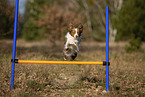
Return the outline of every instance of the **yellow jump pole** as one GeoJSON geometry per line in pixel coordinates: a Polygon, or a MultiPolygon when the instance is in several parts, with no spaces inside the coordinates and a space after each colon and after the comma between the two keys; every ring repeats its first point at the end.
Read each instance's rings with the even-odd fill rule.
{"type": "MultiPolygon", "coordinates": [[[[88,65],[102,65],[105,63],[103,62],[94,62],[96,61],[93,62],[89,61],[91,62],[85,61],[45,61],[31,60],[21,60],[15,59],[15,63],[23,63],[36,64],[73,64],[77,65],[75,64],[88,65]]],[[[13,61],[13,60],[12,59],[12,61],[13,61]]]]}
{"type": "Polygon", "coordinates": [[[88,65],[103,65],[103,62],[94,62],[80,61],[39,61],[25,60],[18,60],[18,63],[28,63],[32,64],[30,63],[35,64],[75,64],[88,65]]]}

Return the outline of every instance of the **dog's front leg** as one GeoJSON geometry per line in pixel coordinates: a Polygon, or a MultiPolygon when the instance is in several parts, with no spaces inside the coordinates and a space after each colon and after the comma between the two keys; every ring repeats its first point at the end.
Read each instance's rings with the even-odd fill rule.
{"type": "Polygon", "coordinates": [[[66,41],[64,48],[65,49],[69,48],[68,47],[68,41],[66,41]]]}
{"type": "Polygon", "coordinates": [[[67,58],[66,55],[64,55],[64,59],[66,62],[67,58]]]}
{"type": "Polygon", "coordinates": [[[77,52],[79,52],[79,47],[76,43],[75,45],[77,49],[77,52]]]}

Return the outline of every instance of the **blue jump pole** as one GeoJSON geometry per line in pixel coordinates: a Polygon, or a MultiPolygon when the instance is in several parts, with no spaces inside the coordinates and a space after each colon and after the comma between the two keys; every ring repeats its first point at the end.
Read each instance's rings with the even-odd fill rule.
{"type": "MultiPolygon", "coordinates": [[[[106,6],[106,62],[109,62],[109,8],[110,7],[106,6]]],[[[109,65],[106,65],[106,91],[109,91],[109,65]]]]}
{"type": "MultiPolygon", "coordinates": [[[[19,0],[16,0],[15,7],[15,16],[14,29],[13,43],[13,48],[12,59],[15,59],[16,45],[16,40],[17,32],[17,28],[18,14],[19,0]]],[[[10,89],[14,88],[13,87],[14,79],[14,76],[15,64],[16,63],[12,62],[11,75],[11,84],[10,89]]]]}

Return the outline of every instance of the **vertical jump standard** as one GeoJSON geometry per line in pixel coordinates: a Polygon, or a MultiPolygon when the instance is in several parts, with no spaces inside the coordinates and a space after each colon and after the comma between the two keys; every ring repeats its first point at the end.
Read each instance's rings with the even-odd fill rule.
{"type": "Polygon", "coordinates": [[[81,61],[46,61],[30,60],[23,60],[15,59],[16,49],[16,40],[17,30],[18,14],[19,0],[16,0],[15,7],[15,14],[14,29],[13,45],[13,50],[11,62],[12,62],[11,75],[11,84],[10,89],[12,89],[14,84],[14,75],[15,67],[15,63],[22,63],[37,64],[70,64],[74,65],[78,64],[85,65],[101,65],[106,66],[106,91],[109,91],[109,64],[110,66],[109,57],[109,8],[110,7],[106,6],[106,61],[99,62],[93,61],[95,62],[81,61]]]}

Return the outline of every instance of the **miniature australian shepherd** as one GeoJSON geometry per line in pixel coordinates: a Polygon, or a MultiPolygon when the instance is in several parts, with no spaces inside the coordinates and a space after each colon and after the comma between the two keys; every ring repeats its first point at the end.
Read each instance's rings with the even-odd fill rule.
{"type": "Polygon", "coordinates": [[[64,56],[64,60],[71,60],[71,61],[75,59],[76,58],[78,53],[80,49],[80,45],[82,37],[83,27],[83,26],[81,23],[77,26],[79,27],[74,27],[73,24],[69,24],[68,29],[68,31],[65,37],[66,38],[66,42],[65,43],[63,52],[64,56]]]}

